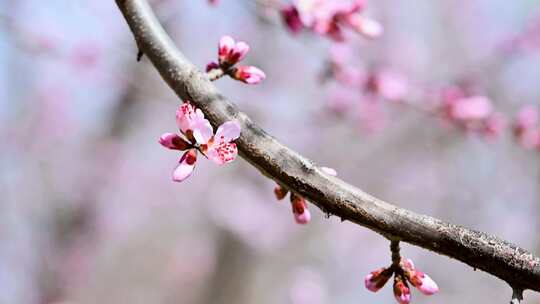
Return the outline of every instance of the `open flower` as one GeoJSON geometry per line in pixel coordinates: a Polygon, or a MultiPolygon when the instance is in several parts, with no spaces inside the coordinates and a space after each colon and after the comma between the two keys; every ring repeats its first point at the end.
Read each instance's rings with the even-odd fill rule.
{"type": "Polygon", "coordinates": [[[201,152],[209,159],[220,165],[233,161],[237,155],[237,149],[236,145],[233,141],[239,137],[240,133],[240,126],[238,122],[234,121],[229,121],[222,124],[214,135],[212,126],[205,118],[201,110],[197,109],[188,102],[186,102],[179,107],[176,113],[176,119],[180,134],[170,133],[164,133],[159,139],[159,143],[165,147],[174,150],[187,150],[181,157],[177,166],[173,172],[173,181],[180,182],[189,177],[194,170],[197,159],[197,151],[201,152]]]}

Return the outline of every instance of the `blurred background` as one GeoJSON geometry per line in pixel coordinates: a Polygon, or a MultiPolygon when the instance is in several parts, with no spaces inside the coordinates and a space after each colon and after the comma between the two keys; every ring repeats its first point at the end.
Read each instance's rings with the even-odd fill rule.
{"type": "MultiPolygon", "coordinates": [[[[390,284],[376,294],[364,289],[363,278],[367,273],[390,263],[389,242],[370,230],[325,215],[312,205],[313,221],[305,226],[295,225],[288,202],[277,202],[273,194],[274,183],[241,159],[221,168],[201,157],[193,176],[179,184],[171,181],[171,174],[180,154],[162,148],[156,141],[163,132],[177,132],[174,114],[180,102],[145,58],[138,64],[133,39],[113,0],[1,0],[0,7],[0,194],[0,303],[260,303],[316,304],[321,303],[395,303],[390,284]]],[[[268,77],[260,86],[249,86],[223,78],[215,84],[258,124],[291,148],[325,166],[335,168],[341,178],[378,197],[408,209],[499,236],[540,255],[540,150],[525,149],[516,141],[509,127],[490,139],[457,128],[406,103],[379,102],[366,108],[366,92],[343,87],[327,71],[336,45],[329,39],[307,32],[295,36],[288,32],[277,11],[256,1],[224,0],[215,7],[202,0],[164,0],[151,3],[181,51],[201,69],[217,56],[217,42],[224,33],[248,42],[252,49],[245,62],[262,68],[268,77]],[[336,101],[345,92],[349,97],[347,111],[335,110],[336,101]]],[[[489,98],[510,123],[523,105],[540,105],[540,0],[404,1],[369,1],[365,14],[381,22],[386,32],[377,40],[368,40],[354,33],[348,33],[347,60],[367,70],[375,66],[391,67],[411,88],[448,86],[467,81],[489,98]]],[[[448,258],[403,243],[401,251],[440,285],[440,293],[428,298],[413,290],[413,303],[508,303],[512,291],[503,281],[448,258]]],[[[540,293],[525,292],[525,303],[540,303],[540,293]]]]}

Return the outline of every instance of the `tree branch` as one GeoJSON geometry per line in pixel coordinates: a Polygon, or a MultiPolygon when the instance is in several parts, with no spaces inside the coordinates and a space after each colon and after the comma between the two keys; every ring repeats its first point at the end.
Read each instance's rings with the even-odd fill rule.
{"type": "Polygon", "coordinates": [[[390,239],[404,241],[459,260],[474,268],[483,270],[519,288],[540,291],[540,259],[527,251],[512,244],[485,233],[450,224],[437,219],[400,208],[378,199],[339,179],[326,174],[311,161],[280,143],[254,123],[232,103],[220,94],[204,73],[201,72],[180,53],[159,23],[146,0],[116,0],[118,5],[134,35],[138,47],[149,59],[170,87],[184,100],[189,100],[203,111],[214,127],[228,120],[236,120],[241,124],[242,132],[237,142],[242,157],[260,170],[263,174],[309,199],[325,213],[332,214],[373,230],[390,239]]]}

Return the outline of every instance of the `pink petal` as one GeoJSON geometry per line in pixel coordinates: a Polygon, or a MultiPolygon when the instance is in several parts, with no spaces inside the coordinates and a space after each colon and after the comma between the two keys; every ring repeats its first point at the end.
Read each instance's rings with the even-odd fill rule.
{"type": "Polygon", "coordinates": [[[197,150],[191,149],[184,153],[180,160],[178,165],[173,172],[172,180],[177,182],[181,182],[190,176],[194,170],[197,156],[197,150]]]}
{"type": "Polygon", "coordinates": [[[214,141],[218,143],[227,143],[232,141],[236,139],[240,136],[241,129],[240,124],[236,121],[228,121],[219,126],[214,137],[214,141]]]}
{"type": "Polygon", "coordinates": [[[213,137],[213,129],[209,121],[205,119],[204,119],[195,122],[192,126],[193,136],[199,145],[203,145],[207,144],[209,140],[213,137]]]}
{"type": "Polygon", "coordinates": [[[171,133],[163,133],[159,139],[159,143],[165,147],[171,149],[180,150],[184,150],[188,148],[189,144],[182,138],[177,134],[171,133]]]}
{"type": "Polygon", "coordinates": [[[233,49],[235,46],[235,40],[230,36],[222,36],[220,40],[218,46],[218,54],[220,59],[224,58],[229,55],[229,54],[233,49]]]}
{"type": "Polygon", "coordinates": [[[223,143],[211,145],[206,153],[207,158],[215,162],[216,164],[221,165],[232,162],[236,157],[238,152],[237,147],[235,143],[223,143]]]}
{"type": "Polygon", "coordinates": [[[366,37],[371,39],[376,38],[382,35],[383,31],[382,25],[378,22],[372,19],[366,18],[358,14],[353,14],[355,15],[350,15],[347,19],[348,24],[355,30],[359,33],[366,37]]]}
{"type": "Polygon", "coordinates": [[[236,45],[231,56],[231,60],[235,63],[239,62],[245,58],[250,49],[249,45],[246,43],[242,41],[241,41],[236,44],[236,45]]]}

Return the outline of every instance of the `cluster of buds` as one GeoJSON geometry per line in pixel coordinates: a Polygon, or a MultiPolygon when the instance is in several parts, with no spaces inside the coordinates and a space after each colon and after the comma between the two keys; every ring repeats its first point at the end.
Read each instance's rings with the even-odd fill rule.
{"type": "Polygon", "coordinates": [[[453,86],[442,90],[442,103],[439,111],[445,120],[468,132],[474,132],[479,133],[487,137],[496,137],[501,134],[505,126],[505,120],[502,114],[495,111],[491,100],[487,96],[469,94],[463,89],[457,86],[453,86]]]}
{"type": "Polygon", "coordinates": [[[366,276],[364,282],[367,289],[373,292],[376,292],[381,289],[392,276],[394,276],[393,290],[395,298],[399,304],[408,304],[411,300],[411,292],[409,287],[409,283],[419,290],[422,293],[426,295],[432,295],[439,291],[437,284],[426,274],[415,268],[411,259],[407,259],[401,258],[400,262],[387,267],[382,268],[372,272],[366,276]]]}
{"type": "MultiPolygon", "coordinates": [[[[294,218],[296,223],[299,224],[304,225],[310,222],[311,218],[311,214],[308,209],[307,202],[304,198],[296,193],[292,192],[290,194],[290,201],[294,218]]],[[[284,186],[277,184],[274,189],[274,193],[277,200],[282,200],[286,197],[289,192],[284,186]]],[[[337,176],[337,173],[334,169],[326,167],[321,167],[321,171],[331,176],[337,176]]]]}
{"type": "Polygon", "coordinates": [[[240,126],[238,122],[234,121],[229,121],[222,124],[215,133],[210,123],[204,116],[201,110],[196,108],[188,101],[182,104],[176,112],[176,120],[180,133],[165,133],[159,138],[159,143],[168,149],[186,151],[181,157],[177,166],[174,170],[172,177],[173,181],[180,182],[189,177],[194,170],[197,159],[198,152],[200,152],[207,158],[219,165],[223,165],[232,161],[237,157],[237,149],[236,145],[233,141],[240,136],[240,126]]]}
{"type": "Polygon", "coordinates": [[[524,147],[528,149],[535,149],[540,151],[540,124],[538,108],[534,106],[529,105],[522,108],[519,112],[513,127],[514,134],[519,144],[524,147]]]}
{"type": "Polygon", "coordinates": [[[264,72],[258,68],[253,66],[234,66],[245,58],[250,49],[249,45],[242,41],[236,42],[231,36],[223,36],[220,40],[218,46],[218,62],[210,62],[206,68],[206,72],[209,73],[211,80],[215,80],[225,75],[228,75],[234,79],[249,84],[257,84],[264,80],[266,76],[264,72]]]}
{"type": "Polygon", "coordinates": [[[382,25],[376,21],[366,17],[361,14],[365,7],[364,0],[340,1],[316,0],[297,0],[292,4],[285,6],[281,9],[281,15],[288,29],[293,33],[297,33],[306,28],[316,33],[330,38],[336,41],[344,41],[344,35],[343,28],[347,27],[369,38],[374,38],[380,36],[383,30],[382,25]]]}

